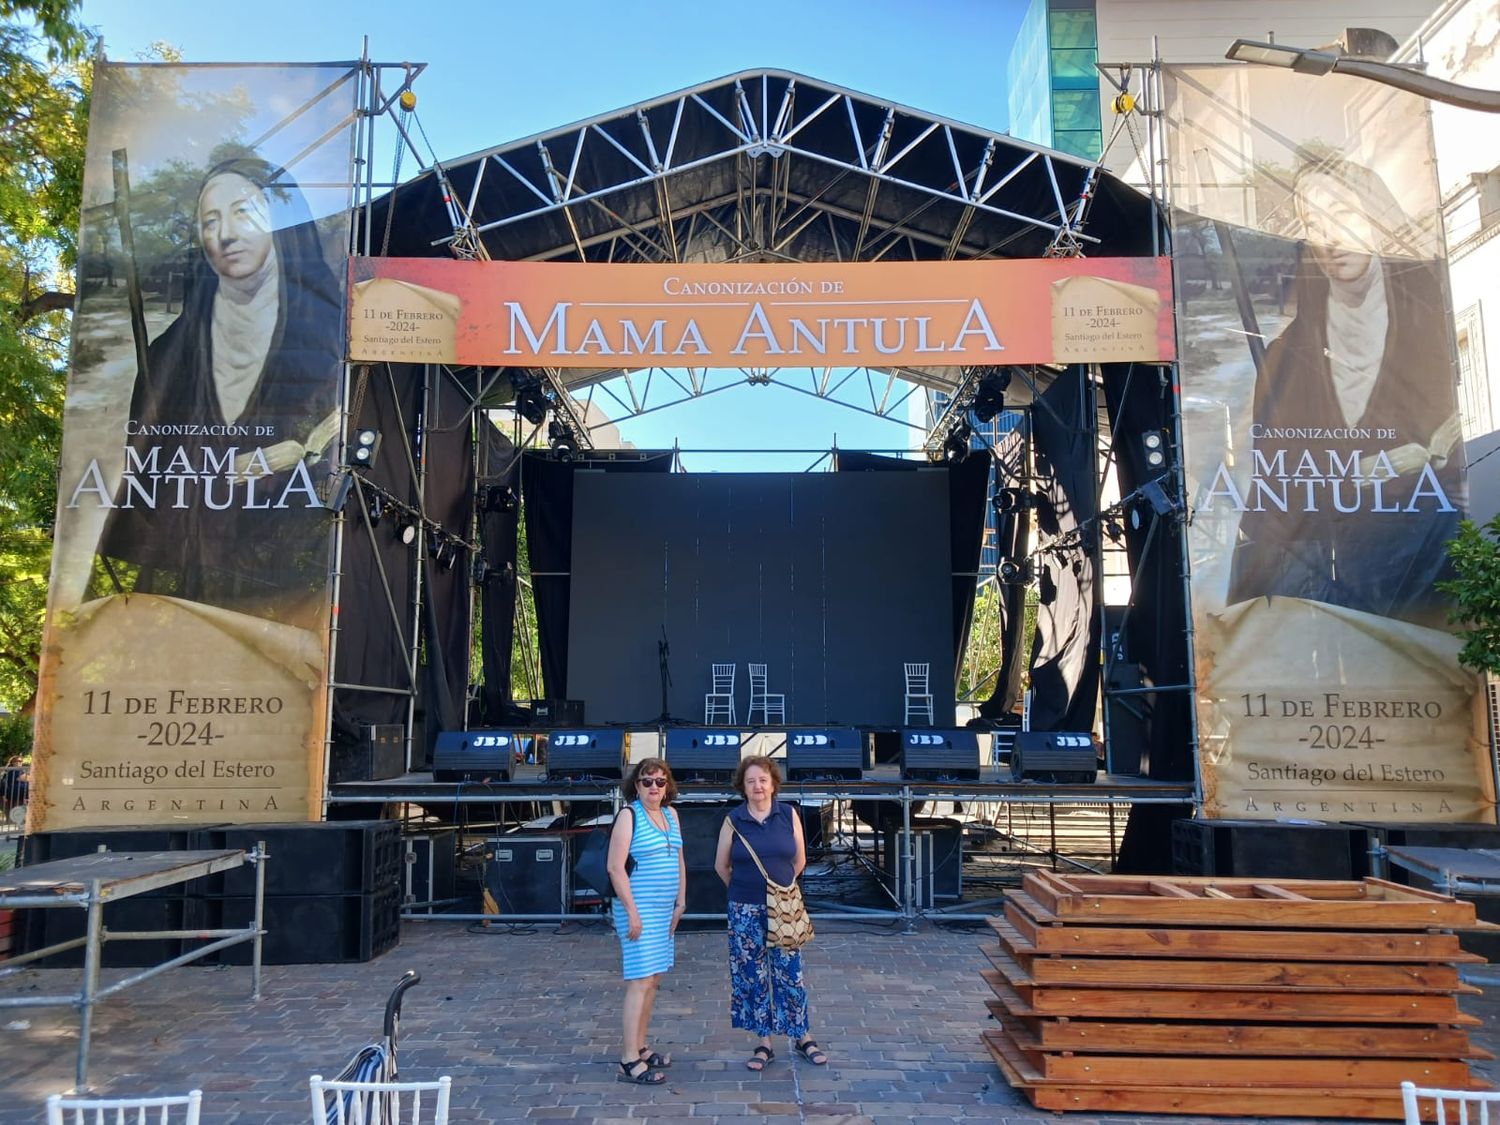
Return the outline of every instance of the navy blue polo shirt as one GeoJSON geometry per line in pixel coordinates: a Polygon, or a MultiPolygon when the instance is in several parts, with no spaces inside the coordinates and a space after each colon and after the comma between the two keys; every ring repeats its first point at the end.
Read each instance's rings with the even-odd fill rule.
{"type": "MultiPolygon", "coordinates": [[[[771,879],[783,885],[792,884],[796,842],[792,821],[795,811],[792,807],[773,798],[771,809],[764,822],[758,822],[750,815],[747,802],[730,811],[729,818],[733,826],[754,848],[771,879]]],[[[740,837],[732,837],[730,861],[732,869],[731,880],[728,887],[728,900],[733,903],[764,905],[767,897],[766,882],[740,837]]]]}

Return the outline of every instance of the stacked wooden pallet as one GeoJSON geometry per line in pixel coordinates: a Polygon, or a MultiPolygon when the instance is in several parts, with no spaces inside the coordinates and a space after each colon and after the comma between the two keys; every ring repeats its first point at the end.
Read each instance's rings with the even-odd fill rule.
{"type": "Polygon", "coordinates": [[[1040,1109],[1309,1117],[1401,1118],[1400,1081],[1452,1088],[1487,1088],[1470,1074],[1467,1060],[1492,1057],[1470,1043],[1467,1029],[1480,1023],[1460,1011],[1457,996],[1478,991],[1460,981],[1458,965],[1480,959],[1462,951],[1452,930],[1477,927],[1473,904],[1371,878],[1357,882],[1060,875],[1030,874],[991,924],[1001,940],[985,949],[995,967],[982,973],[997,997],[988,1004],[1000,1027],[983,1038],[1007,1078],[1040,1109]]]}

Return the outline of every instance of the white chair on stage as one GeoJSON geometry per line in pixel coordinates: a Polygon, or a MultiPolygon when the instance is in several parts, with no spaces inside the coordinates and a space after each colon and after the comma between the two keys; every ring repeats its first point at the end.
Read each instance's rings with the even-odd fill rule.
{"type": "Polygon", "coordinates": [[[1418,1087],[1414,1083],[1407,1081],[1401,1083],[1405,1125],[1421,1125],[1434,1122],[1438,1125],[1489,1125],[1491,1118],[1490,1110],[1493,1105],[1500,1111],[1500,1090],[1462,1090],[1418,1087]]]}
{"type": "Polygon", "coordinates": [[[927,725],[931,726],[934,722],[933,701],[929,685],[929,663],[909,663],[904,663],[905,685],[905,699],[904,726],[912,726],[915,718],[924,718],[927,725]]]}
{"type": "Polygon", "coordinates": [[[95,1098],[52,1095],[46,1100],[47,1125],[198,1125],[202,1095],[200,1090],[194,1090],[185,1095],[136,1097],[95,1098]]]}
{"type": "Polygon", "coordinates": [[[778,722],[785,723],[785,700],[784,693],[771,693],[767,692],[768,665],[764,663],[749,663],[748,667],[750,686],[750,694],[746,723],[753,725],[755,712],[761,711],[763,723],[769,725],[773,716],[778,722]]]}
{"type": "Polygon", "coordinates": [[[364,1082],[325,1080],[317,1074],[310,1078],[314,1125],[448,1125],[451,1079],[448,1075],[429,1082],[364,1082]],[[424,1094],[431,1094],[431,1115],[423,1117],[424,1094]]]}
{"type": "Polygon", "coordinates": [[[724,664],[714,663],[711,667],[711,691],[705,695],[705,725],[720,723],[734,724],[736,720],[734,693],[734,683],[737,666],[731,663],[724,664]]]}

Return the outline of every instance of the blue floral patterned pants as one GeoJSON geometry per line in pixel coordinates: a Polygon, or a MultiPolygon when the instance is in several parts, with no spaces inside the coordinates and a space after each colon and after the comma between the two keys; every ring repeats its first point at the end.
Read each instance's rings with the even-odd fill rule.
{"type": "Polygon", "coordinates": [[[807,1037],[809,1025],[807,999],[800,951],[788,951],[766,947],[766,906],[730,902],[728,906],[728,938],[730,961],[732,1026],[763,1037],[782,1033],[798,1040],[807,1037]]]}

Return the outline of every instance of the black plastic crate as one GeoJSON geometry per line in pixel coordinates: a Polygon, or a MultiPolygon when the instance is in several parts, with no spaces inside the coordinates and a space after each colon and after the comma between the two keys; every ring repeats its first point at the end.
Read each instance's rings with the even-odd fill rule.
{"type": "MultiPolygon", "coordinates": [[[[181,895],[174,897],[151,897],[140,895],[104,904],[103,923],[106,930],[129,931],[197,930],[203,928],[202,900],[181,895]]],[[[81,908],[55,907],[17,911],[18,952],[32,952],[50,945],[86,936],[87,911],[81,908]]],[[[205,943],[189,939],[156,938],[140,940],[103,942],[101,963],[104,967],[139,968],[158,964],[205,943]]],[[[84,963],[85,949],[81,946],[34,963],[46,968],[77,967],[84,963]]]]}
{"type": "MultiPolygon", "coordinates": [[[[194,847],[205,850],[251,849],[264,840],[270,857],[266,867],[266,895],[274,897],[360,894],[401,886],[404,856],[397,822],[388,820],[225,826],[198,831],[194,847]]],[[[249,865],[205,879],[202,893],[212,898],[254,895],[256,873],[254,865],[249,865]]]]}
{"type": "MultiPolygon", "coordinates": [[[[264,899],[263,964],[273,965],[366,962],[392,948],[399,940],[400,888],[360,895],[295,895],[264,899]]],[[[209,929],[238,929],[250,926],[254,913],[254,897],[235,896],[204,900],[209,929]]],[[[247,942],[218,952],[212,960],[227,965],[249,965],[253,947],[247,942]]]]}

